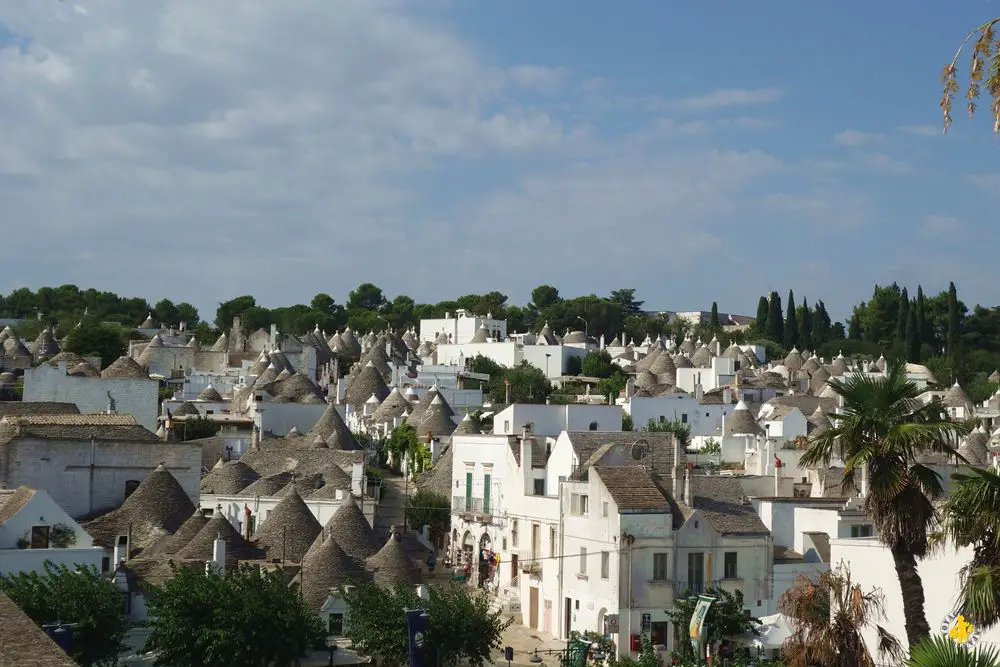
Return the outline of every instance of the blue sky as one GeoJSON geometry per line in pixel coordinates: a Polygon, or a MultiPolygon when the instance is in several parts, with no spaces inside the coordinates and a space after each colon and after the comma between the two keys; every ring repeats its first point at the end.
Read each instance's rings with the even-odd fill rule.
{"type": "Polygon", "coordinates": [[[768,3],[527,2],[360,0],[221,3],[105,0],[34,2],[14,0],[0,7],[0,120],[10,133],[0,147],[0,201],[4,201],[5,241],[0,247],[0,290],[69,282],[140,296],[190,301],[210,312],[218,301],[249,292],[269,306],[306,301],[322,290],[340,300],[363,280],[426,302],[497,288],[523,303],[535,284],[552,283],[568,296],[634,286],[651,308],[708,309],[753,313],[758,295],[771,289],[825,301],[839,318],[875,284],[896,281],[934,293],[954,279],[965,302],[992,305],[992,212],[1000,190],[999,147],[986,116],[969,121],[960,112],[948,137],[941,137],[938,73],[969,29],[1000,12],[998,3],[768,3]]]}

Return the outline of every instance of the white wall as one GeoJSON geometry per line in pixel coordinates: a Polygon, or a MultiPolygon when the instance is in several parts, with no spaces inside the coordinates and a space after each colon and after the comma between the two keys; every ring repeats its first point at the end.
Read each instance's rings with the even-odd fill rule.
{"type": "MultiPolygon", "coordinates": [[[[259,497],[255,498],[206,494],[201,497],[199,506],[203,509],[217,512],[220,505],[222,506],[222,513],[233,526],[243,534],[243,523],[245,516],[245,507],[249,507],[256,520],[256,530],[258,531],[281,499],[276,497],[259,497]]],[[[342,505],[342,501],[337,499],[310,500],[307,496],[303,500],[321,525],[325,525],[342,505]]],[[[356,502],[371,525],[374,520],[375,504],[372,500],[355,497],[356,502]]]]}
{"type": "MultiPolygon", "coordinates": [[[[886,618],[880,623],[905,646],[906,636],[901,593],[891,554],[876,538],[831,539],[831,561],[835,567],[842,561],[850,567],[852,579],[865,590],[879,587],[886,598],[884,602],[886,618]]],[[[960,588],[959,571],[971,560],[972,550],[965,548],[958,551],[948,546],[918,562],[918,572],[922,580],[925,597],[925,615],[933,633],[939,633],[941,624],[947,615],[956,610],[957,594],[960,588]]],[[[983,642],[993,644],[1000,642],[1000,626],[995,626],[983,632],[983,642]]],[[[875,639],[872,632],[865,632],[865,639],[874,654],[875,639]]]]}
{"type": "Polygon", "coordinates": [[[501,341],[502,342],[449,344],[441,344],[437,346],[437,364],[442,365],[463,365],[476,356],[481,355],[492,360],[496,363],[508,367],[518,366],[521,361],[521,349],[516,342],[501,341]]]}
{"type": "Polygon", "coordinates": [[[586,348],[563,345],[525,345],[522,351],[523,359],[545,373],[547,360],[548,371],[547,377],[553,378],[565,375],[569,359],[576,357],[582,359],[588,352],[586,348]],[[548,361],[546,355],[550,355],[548,361]]]}
{"type": "Polygon", "coordinates": [[[818,562],[811,562],[801,561],[793,563],[775,563],[773,573],[773,593],[770,599],[764,601],[763,607],[754,609],[753,614],[756,617],[766,616],[779,613],[780,601],[783,594],[793,586],[802,575],[815,582],[821,573],[830,569],[829,564],[818,562]]]}
{"type": "Polygon", "coordinates": [[[64,565],[71,570],[79,567],[96,568],[100,573],[105,549],[100,547],[74,548],[63,549],[14,549],[6,550],[0,549],[0,575],[4,575],[21,572],[33,572],[44,573],[46,560],[57,566],[64,565]]]}
{"type": "Polygon", "coordinates": [[[138,423],[151,431],[156,431],[159,406],[159,382],[151,379],[107,379],[66,375],[64,362],[59,362],[59,368],[54,368],[46,363],[25,371],[23,400],[33,402],[67,402],[75,404],[81,413],[105,412],[108,407],[108,391],[115,398],[117,412],[133,415],[138,423]]]}
{"type": "Polygon", "coordinates": [[[563,431],[589,431],[591,423],[597,422],[596,432],[621,432],[621,419],[622,411],[619,406],[591,405],[576,404],[564,405],[515,404],[494,415],[494,434],[519,435],[526,424],[531,423],[533,433],[537,435],[557,436],[563,431]]]}
{"type": "Polygon", "coordinates": [[[94,512],[116,508],[124,501],[126,481],[134,480],[143,481],[161,462],[170,471],[194,502],[198,501],[201,476],[201,445],[181,442],[144,441],[135,443],[110,441],[82,442],[17,438],[8,447],[9,469],[0,468],[0,479],[9,489],[22,485],[44,490],[71,516],[78,517],[94,512]]]}
{"type": "Polygon", "coordinates": [[[440,333],[451,334],[451,341],[455,344],[463,344],[472,339],[482,324],[484,324],[492,337],[494,329],[499,329],[501,341],[507,337],[507,325],[506,320],[490,319],[475,316],[462,309],[458,309],[454,314],[448,313],[446,318],[430,319],[421,320],[419,326],[419,340],[434,342],[440,333]]]}
{"type": "Polygon", "coordinates": [[[632,396],[622,408],[632,416],[634,428],[640,430],[646,427],[651,418],[656,421],[678,419],[690,425],[692,437],[707,436],[720,437],[722,430],[723,416],[731,413],[735,405],[730,404],[708,404],[702,405],[693,396],[677,394],[657,397],[632,396]]]}
{"type": "Polygon", "coordinates": [[[0,575],[18,572],[44,572],[45,561],[73,568],[80,566],[101,568],[104,551],[101,547],[94,547],[92,538],[43,490],[37,490],[24,506],[0,525],[0,575]],[[75,543],[67,548],[27,549],[18,548],[17,541],[22,538],[29,539],[31,530],[34,526],[53,526],[61,524],[73,530],[76,538],[75,543]]]}
{"type": "MultiPolygon", "coordinates": [[[[255,402],[254,425],[263,432],[270,432],[276,437],[284,437],[293,427],[297,427],[300,433],[305,434],[316,424],[328,406],[324,403],[293,403],[255,402]]],[[[341,414],[341,418],[346,418],[346,405],[338,405],[337,409],[341,414]]]]}

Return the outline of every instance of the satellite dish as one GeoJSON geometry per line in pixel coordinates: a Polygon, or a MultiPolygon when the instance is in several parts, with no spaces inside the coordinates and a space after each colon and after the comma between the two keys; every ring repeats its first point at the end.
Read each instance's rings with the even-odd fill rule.
{"type": "Polygon", "coordinates": [[[637,461],[641,461],[645,459],[649,451],[649,446],[647,442],[640,440],[632,444],[631,449],[631,456],[637,461]]]}

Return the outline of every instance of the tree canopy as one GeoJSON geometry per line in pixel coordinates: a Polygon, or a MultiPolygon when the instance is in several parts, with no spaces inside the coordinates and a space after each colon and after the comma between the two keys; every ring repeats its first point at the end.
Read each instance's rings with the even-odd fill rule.
{"type": "Polygon", "coordinates": [[[947,132],[953,122],[952,111],[954,96],[960,93],[958,62],[965,48],[971,43],[972,49],[964,97],[966,101],[965,108],[970,117],[974,116],[985,87],[987,99],[990,103],[994,134],[1000,136],[1000,60],[995,56],[1000,50],[1000,41],[997,37],[995,27],[1000,21],[1000,17],[989,20],[970,32],[960,44],[952,60],[946,64],[942,76],[943,91],[940,104],[942,110],[944,131],[947,132]]]}
{"type": "Polygon", "coordinates": [[[260,571],[250,566],[243,566],[224,576],[194,568],[180,568],[172,579],[155,588],[149,602],[151,632],[146,648],[157,653],[157,664],[179,667],[200,667],[207,664],[225,667],[283,667],[294,664],[311,649],[324,647],[325,633],[320,619],[305,606],[296,587],[289,587],[281,570],[260,571]]]}
{"type": "MultiPolygon", "coordinates": [[[[716,598],[709,609],[705,622],[708,634],[708,641],[713,644],[728,638],[757,633],[760,623],[758,619],[747,616],[744,611],[745,605],[742,591],[738,590],[732,592],[716,587],[707,587],[705,595],[716,598]]],[[[690,659],[694,658],[692,645],[688,640],[691,618],[698,603],[698,596],[684,590],[675,600],[673,609],[665,611],[673,627],[675,639],[675,654],[682,659],[690,659]]]]}
{"type": "Polygon", "coordinates": [[[425,641],[430,651],[439,651],[437,656],[432,655],[430,664],[454,667],[461,662],[476,667],[491,662],[491,651],[501,648],[501,635],[511,621],[501,619],[501,610],[491,611],[489,598],[465,586],[429,586],[429,600],[422,600],[411,586],[385,587],[374,584],[364,584],[345,596],[350,611],[345,634],[360,653],[378,657],[379,664],[394,667],[405,664],[408,650],[405,609],[426,609],[429,615],[425,641]]]}
{"type": "Polygon", "coordinates": [[[74,624],[72,648],[70,654],[74,661],[86,667],[93,665],[116,665],[121,652],[125,649],[124,638],[129,626],[122,607],[122,599],[113,582],[105,578],[94,568],[73,570],[46,562],[44,573],[24,572],[0,576],[0,589],[38,625],[59,622],[74,624]]]}

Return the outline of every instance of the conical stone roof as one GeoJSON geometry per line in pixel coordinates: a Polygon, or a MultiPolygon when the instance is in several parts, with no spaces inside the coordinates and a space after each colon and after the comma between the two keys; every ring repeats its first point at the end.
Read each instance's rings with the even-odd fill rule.
{"type": "Polygon", "coordinates": [[[134,379],[148,379],[148,375],[138,363],[130,357],[126,356],[121,356],[102,371],[101,377],[107,379],[112,378],[123,379],[127,378],[134,379]]]}
{"type": "Polygon", "coordinates": [[[374,412],[373,417],[376,422],[384,422],[391,421],[396,418],[403,415],[406,410],[410,407],[410,403],[397,387],[394,387],[386,398],[374,412]]]}
{"type": "Polygon", "coordinates": [[[945,394],[943,398],[943,403],[946,407],[955,408],[962,407],[967,408],[972,405],[971,401],[961,386],[956,382],[945,394]]]}
{"type": "Polygon", "coordinates": [[[348,555],[357,560],[363,561],[378,552],[380,546],[373,529],[354,499],[348,495],[329,521],[325,529],[326,533],[335,540],[348,555]]]}
{"type": "Polygon", "coordinates": [[[348,556],[333,538],[326,538],[321,532],[301,562],[301,591],[304,603],[314,611],[319,611],[330,595],[331,589],[347,584],[356,584],[371,578],[367,573],[359,571],[357,563],[348,556]]]}
{"type": "Polygon", "coordinates": [[[358,373],[347,386],[344,397],[344,403],[353,406],[359,413],[368,398],[374,394],[380,401],[384,400],[390,392],[382,375],[370,360],[358,373]]]}
{"type": "Polygon", "coordinates": [[[476,422],[471,417],[470,413],[466,412],[464,417],[452,433],[452,435],[469,435],[480,434],[481,432],[476,422]]]}
{"type": "Polygon", "coordinates": [[[793,372],[801,370],[805,362],[799,350],[795,346],[786,356],[784,360],[784,365],[788,370],[793,372]]]}
{"type": "Polygon", "coordinates": [[[713,356],[709,348],[703,345],[696,350],[691,356],[691,363],[697,368],[710,368],[713,356]]]}
{"type": "Polygon", "coordinates": [[[988,435],[980,427],[972,431],[958,449],[958,454],[963,457],[969,465],[980,466],[985,466],[989,464],[990,460],[990,456],[988,446],[988,435]]]}
{"type": "Polygon", "coordinates": [[[811,375],[821,368],[821,366],[819,362],[815,356],[811,356],[810,358],[804,361],[801,370],[806,372],[811,375]]]}
{"type": "Polygon", "coordinates": [[[220,538],[226,542],[226,548],[227,564],[235,561],[256,559],[262,556],[262,552],[244,539],[222,513],[216,512],[204,525],[187,544],[176,553],[177,559],[184,560],[209,561],[214,557],[214,541],[220,538]]]}
{"type": "Polygon", "coordinates": [[[323,528],[305,503],[297,490],[293,486],[281,499],[262,524],[255,537],[256,545],[263,549],[269,559],[279,559],[300,562],[323,528]]]}
{"type": "Polygon", "coordinates": [[[228,336],[224,331],[215,342],[210,349],[210,351],[215,352],[222,352],[227,351],[229,346],[228,336]]]}
{"type": "Polygon", "coordinates": [[[732,413],[726,417],[725,423],[724,436],[730,436],[758,435],[763,432],[757,421],[751,413],[746,403],[741,400],[737,404],[732,413]]]}
{"type": "Polygon", "coordinates": [[[366,567],[372,571],[375,582],[381,586],[414,585],[421,583],[421,574],[404,550],[400,534],[393,528],[390,532],[390,537],[384,546],[373,556],[366,560],[366,567]]]}
{"type": "Polygon", "coordinates": [[[432,437],[449,436],[455,430],[456,426],[450,415],[451,410],[439,393],[432,401],[416,429],[417,437],[432,437]]]}
{"type": "Polygon", "coordinates": [[[228,495],[237,495],[260,478],[259,474],[239,459],[218,465],[201,480],[201,492],[205,494],[228,495]]]}
{"type": "Polygon", "coordinates": [[[345,349],[345,354],[348,358],[359,359],[362,353],[361,345],[351,328],[347,327],[341,335],[341,339],[345,349]]]}
{"type": "Polygon", "coordinates": [[[649,370],[651,366],[662,353],[663,351],[658,347],[654,347],[650,349],[646,355],[636,362],[635,367],[637,371],[649,370]]]}
{"type": "Polygon", "coordinates": [[[809,435],[814,437],[832,428],[832,423],[825,411],[824,411],[821,402],[807,419],[807,430],[809,435]]]}
{"type": "Polygon", "coordinates": [[[339,413],[335,404],[329,403],[320,418],[307,435],[310,442],[315,442],[317,438],[321,438],[330,448],[348,451],[356,451],[362,449],[339,413]]]}
{"type": "Polygon", "coordinates": [[[673,359],[674,364],[677,369],[684,368],[694,368],[694,365],[691,358],[690,358],[684,354],[677,354],[673,359]]]}
{"type": "Polygon", "coordinates": [[[416,429],[423,418],[424,414],[434,399],[440,392],[436,383],[424,394],[413,408],[405,423],[416,429]]]}
{"type": "Polygon", "coordinates": [[[159,555],[173,555],[185,547],[209,521],[199,507],[178,530],[172,534],[161,539],[148,551],[152,554],[159,555]]]}
{"type": "Polygon", "coordinates": [[[811,392],[815,395],[822,391],[824,387],[831,378],[832,377],[825,367],[820,367],[811,374],[809,381],[809,387],[811,392]]]}
{"type": "Polygon", "coordinates": [[[292,479],[291,473],[285,472],[261,478],[253,482],[238,493],[239,497],[277,497],[280,491],[285,488],[292,479]]]}
{"type": "Polygon", "coordinates": [[[210,384],[198,394],[197,400],[209,402],[221,402],[224,400],[221,394],[210,384]]]}

